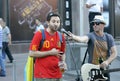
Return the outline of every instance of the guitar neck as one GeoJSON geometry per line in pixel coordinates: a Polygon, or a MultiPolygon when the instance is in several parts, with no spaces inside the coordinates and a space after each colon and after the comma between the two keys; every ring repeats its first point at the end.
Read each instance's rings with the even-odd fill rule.
{"type": "Polygon", "coordinates": [[[103,70],[103,73],[107,73],[120,71],[120,68],[117,68],[113,69],[103,70]]]}

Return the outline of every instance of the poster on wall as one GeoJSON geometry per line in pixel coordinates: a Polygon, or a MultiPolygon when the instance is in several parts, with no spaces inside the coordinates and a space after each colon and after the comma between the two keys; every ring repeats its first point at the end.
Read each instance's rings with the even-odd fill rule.
{"type": "Polygon", "coordinates": [[[36,24],[35,26],[35,19],[39,19],[42,24],[44,25],[46,22],[46,17],[48,13],[52,11],[56,11],[58,10],[57,5],[57,0],[11,0],[10,5],[10,24],[12,36],[13,41],[30,41],[32,38],[34,34],[33,32],[34,32],[36,24]]]}

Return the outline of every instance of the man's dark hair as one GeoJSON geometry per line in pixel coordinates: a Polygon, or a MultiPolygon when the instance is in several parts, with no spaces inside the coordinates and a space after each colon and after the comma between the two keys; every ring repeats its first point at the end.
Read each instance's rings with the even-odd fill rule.
{"type": "Polygon", "coordinates": [[[47,16],[47,21],[50,21],[51,17],[56,16],[60,18],[60,15],[56,13],[52,12],[50,12],[47,16]]]}

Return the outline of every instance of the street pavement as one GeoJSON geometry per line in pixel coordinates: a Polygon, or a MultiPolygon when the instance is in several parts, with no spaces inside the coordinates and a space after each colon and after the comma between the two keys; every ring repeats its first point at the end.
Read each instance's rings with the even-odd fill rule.
{"type": "MultiPolygon", "coordinates": [[[[8,60],[7,58],[5,62],[7,74],[6,77],[0,77],[0,81],[24,81],[24,69],[28,55],[27,53],[16,53],[18,54],[13,54],[14,60],[14,62],[12,63],[8,63],[7,64],[8,60]]],[[[76,80],[78,77],[79,69],[76,70],[78,71],[74,70],[70,70],[66,71],[63,75],[63,81],[79,81],[81,80],[76,80]]],[[[116,43],[118,52],[118,56],[117,56],[116,60],[113,61],[110,66],[110,70],[112,68],[120,68],[120,49],[119,51],[120,45],[120,41],[117,41],[116,43]]],[[[114,73],[110,73],[111,77],[111,81],[120,81],[120,77],[119,79],[120,76],[120,72],[112,72],[114,73]]],[[[68,63],[67,65],[69,66],[68,63]]]]}
{"type": "MultiPolygon", "coordinates": [[[[7,63],[8,59],[6,59],[6,64],[7,76],[5,77],[0,77],[0,81],[24,81],[24,69],[28,54],[27,56],[27,53],[22,53],[24,54],[13,54],[15,60],[14,63],[7,63]]],[[[77,77],[78,77],[77,74],[76,70],[72,70],[70,71],[66,71],[63,75],[63,81],[76,81],[77,77]]],[[[111,74],[111,81],[120,81],[119,78],[120,80],[119,76],[120,78],[120,72],[114,72],[112,73],[111,74]]],[[[114,61],[113,61],[110,67],[111,68],[120,68],[120,58],[119,57],[114,61]]]]}

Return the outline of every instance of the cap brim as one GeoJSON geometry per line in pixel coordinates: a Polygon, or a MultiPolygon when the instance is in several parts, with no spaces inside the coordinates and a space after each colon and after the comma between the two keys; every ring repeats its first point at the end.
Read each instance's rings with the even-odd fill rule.
{"type": "Polygon", "coordinates": [[[101,23],[107,24],[103,21],[99,20],[94,19],[96,20],[94,20],[89,23],[99,22],[103,22],[101,23]]]}

